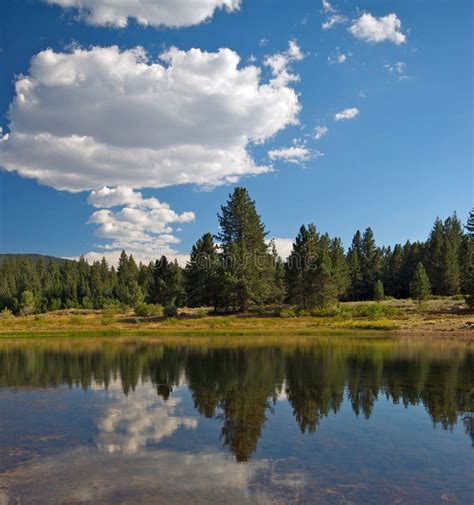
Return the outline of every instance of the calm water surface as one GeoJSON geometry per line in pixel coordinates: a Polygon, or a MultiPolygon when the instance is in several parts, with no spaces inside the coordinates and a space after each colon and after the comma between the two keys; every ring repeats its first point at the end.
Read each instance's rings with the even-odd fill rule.
{"type": "Polygon", "coordinates": [[[474,504],[474,345],[461,342],[339,338],[311,340],[298,345],[274,346],[264,342],[250,347],[181,347],[141,341],[112,342],[97,341],[0,344],[0,505],[51,504],[311,503],[324,504],[474,504]]]}

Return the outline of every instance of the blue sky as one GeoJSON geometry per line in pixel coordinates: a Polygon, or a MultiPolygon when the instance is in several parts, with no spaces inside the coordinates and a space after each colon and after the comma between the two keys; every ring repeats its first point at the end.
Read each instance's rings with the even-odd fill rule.
{"type": "Polygon", "coordinates": [[[121,12],[108,12],[106,19],[96,9],[105,1],[73,0],[82,10],[62,8],[63,0],[14,0],[3,4],[0,28],[0,122],[5,136],[0,144],[0,252],[33,252],[71,257],[87,254],[91,260],[105,252],[111,261],[123,246],[145,261],[163,252],[178,257],[187,254],[193,242],[205,231],[217,232],[216,213],[235,184],[247,186],[272,236],[280,238],[283,254],[302,223],[315,222],[319,230],[341,237],[347,247],[355,230],[371,226],[380,245],[425,239],[437,214],[443,219],[456,210],[463,221],[473,203],[473,74],[472,41],[474,10],[472,1],[335,1],[323,5],[320,1],[207,0],[208,9],[199,20],[197,9],[177,10],[165,0],[156,1],[169,9],[159,13],[143,0],[138,22],[127,0],[119,0],[121,12]],[[325,30],[322,25],[332,19],[337,22],[325,30]],[[122,26],[124,13],[130,15],[126,26],[122,26]],[[315,127],[324,135],[316,140],[315,127]],[[139,45],[142,53],[129,52],[139,45]]]}

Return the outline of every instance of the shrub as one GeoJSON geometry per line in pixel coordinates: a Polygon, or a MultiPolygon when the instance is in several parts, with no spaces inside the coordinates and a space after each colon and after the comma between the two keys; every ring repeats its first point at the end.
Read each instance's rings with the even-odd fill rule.
{"type": "Polygon", "coordinates": [[[311,311],[311,315],[315,317],[335,317],[339,315],[340,315],[341,311],[339,307],[337,306],[332,306],[334,307],[330,307],[322,309],[314,309],[311,311]]]}
{"type": "Polygon", "coordinates": [[[361,304],[354,307],[352,312],[354,317],[367,317],[374,318],[382,316],[395,316],[400,314],[400,310],[395,307],[379,304],[361,304]]]}
{"type": "Polygon", "coordinates": [[[20,315],[29,315],[35,313],[35,307],[36,302],[34,294],[30,291],[26,290],[22,292],[20,300],[20,315]]]}
{"type": "Polygon", "coordinates": [[[134,312],[136,316],[140,317],[144,317],[161,316],[163,313],[163,307],[158,304],[154,304],[140,303],[135,307],[134,312]]]}
{"type": "Polygon", "coordinates": [[[88,297],[84,297],[82,301],[82,308],[87,309],[93,309],[93,307],[94,305],[92,300],[88,297]]]}
{"type": "Polygon", "coordinates": [[[77,309],[81,308],[79,303],[75,300],[68,299],[67,301],[66,299],[65,305],[64,303],[66,309],[77,309]]]}
{"type": "Polygon", "coordinates": [[[383,284],[381,280],[377,280],[377,281],[374,288],[374,299],[377,303],[378,302],[382,301],[384,298],[384,288],[383,284]]]}
{"type": "Polygon", "coordinates": [[[0,319],[3,320],[10,320],[13,318],[14,318],[13,312],[8,308],[4,308],[0,313],[0,319]]]}
{"type": "Polygon", "coordinates": [[[279,312],[279,316],[283,318],[292,318],[296,317],[296,314],[294,310],[292,309],[283,309],[279,312]]]}
{"type": "Polygon", "coordinates": [[[178,310],[176,306],[172,305],[169,305],[164,308],[163,313],[165,317],[170,318],[177,317],[178,313],[178,310]]]}
{"type": "Polygon", "coordinates": [[[103,309],[101,315],[101,324],[103,325],[107,325],[111,324],[115,321],[115,317],[118,311],[116,306],[112,305],[106,305],[103,309]]]}
{"type": "Polygon", "coordinates": [[[72,315],[70,319],[70,323],[74,325],[81,325],[84,323],[84,319],[83,316],[79,315],[72,315]]]}
{"type": "Polygon", "coordinates": [[[59,298],[52,298],[49,305],[49,310],[52,311],[56,311],[61,309],[61,304],[62,306],[61,299],[59,298]]]}
{"type": "Polygon", "coordinates": [[[298,317],[306,317],[311,316],[311,312],[309,310],[303,309],[299,309],[297,313],[298,317]]]}

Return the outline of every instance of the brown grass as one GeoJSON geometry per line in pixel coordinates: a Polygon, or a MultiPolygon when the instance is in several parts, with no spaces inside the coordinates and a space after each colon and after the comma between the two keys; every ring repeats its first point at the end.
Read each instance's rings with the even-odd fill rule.
{"type": "Polygon", "coordinates": [[[0,320],[0,338],[19,337],[53,337],[100,336],[104,337],[123,336],[225,336],[291,335],[296,336],[308,336],[320,334],[355,333],[360,332],[365,334],[380,333],[434,336],[438,335],[470,338],[474,338],[474,314],[468,312],[462,302],[448,298],[429,301],[420,307],[411,300],[387,300],[381,303],[383,315],[374,317],[357,315],[369,311],[374,302],[353,302],[341,303],[333,316],[282,317],[263,315],[204,315],[205,311],[182,310],[178,319],[150,318],[138,318],[131,312],[103,316],[102,311],[86,310],[70,310],[53,312],[42,315],[24,316],[0,320]]]}

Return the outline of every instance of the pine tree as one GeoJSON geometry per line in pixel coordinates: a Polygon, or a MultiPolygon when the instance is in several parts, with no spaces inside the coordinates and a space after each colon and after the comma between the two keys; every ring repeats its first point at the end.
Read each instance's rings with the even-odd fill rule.
{"type": "Polygon", "coordinates": [[[20,302],[20,315],[29,315],[35,313],[36,302],[35,297],[33,291],[26,290],[21,293],[20,302]]]}
{"type": "Polygon", "coordinates": [[[471,256],[471,260],[467,272],[467,277],[465,283],[465,300],[468,306],[472,309],[474,308],[474,262],[471,256]]]}
{"type": "Polygon", "coordinates": [[[463,231],[461,223],[455,213],[444,221],[444,233],[445,235],[443,247],[443,294],[448,295],[454,295],[460,293],[460,253],[463,236],[463,231]]]}
{"type": "Polygon", "coordinates": [[[268,303],[281,304],[284,300],[286,288],[285,281],[285,268],[283,260],[279,255],[276,248],[275,242],[273,240],[270,242],[270,246],[273,268],[268,269],[268,274],[272,277],[268,280],[268,284],[270,287],[267,299],[268,303]]]}
{"type": "Polygon", "coordinates": [[[465,228],[467,230],[467,234],[470,238],[474,238],[474,208],[470,211],[469,215],[465,228]]]}
{"type": "Polygon", "coordinates": [[[403,247],[402,251],[403,255],[403,263],[400,275],[401,297],[407,299],[410,295],[410,283],[416,271],[418,264],[423,258],[423,252],[420,243],[407,241],[403,247]]]}
{"type": "Polygon", "coordinates": [[[361,233],[358,229],[354,236],[347,255],[347,261],[350,279],[349,294],[350,299],[356,301],[361,299],[362,295],[362,276],[361,267],[362,245],[361,233]]]}
{"type": "Polygon", "coordinates": [[[460,293],[460,280],[459,259],[458,252],[453,243],[446,239],[443,245],[443,290],[441,294],[451,296],[460,293]]]}
{"type": "Polygon", "coordinates": [[[370,227],[365,230],[362,239],[361,248],[362,252],[360,260],[362,281],[361,283],[362,287],[362,291],[361,295],[363,299],[371,299],[374,291],[374,287],[378,276],[379,276],[380,264],[380,259],[379,252],[376,246],[372,229],[370,227]]]}
{"type": "Polygon", "coordinates": [[[190,259],[185,268],[185,277],[186,297],[187,305],[191,307],[210,306],[216,307],[219,306],[219,285],[217,281],[218,267],[219,266],[217,248],[215,244],[211,233],[206,233],[193,245],[190,256],[190,259]]]}
{"type": "Polygon", "coordinates": [[[412,298],[417,300],[420,306],[422,301],[426,300],[429,296],[431,292],[430,283],[428,276],[426,272],[422,263],[420,262],[417,268],[412,281],[410,284],[410,293],[412,298]]]}
{"type": "Polygon", "coordinates": [[[305,310],[315,305],[314,297],[316,277],[316,263],[318,252],[319,235],[314,224],[310,224],[307,229],[305,225],[302,225],[293,245],[291,253],[286,262],[286,273],[288,296],[288,301],[301,307],[305,310]]]}
{"type": "Polygon", "coordinates": [[[261,304],[268,297],[271,287],[272,277],[267,273],[272,267],[272,258],[268,251],[268,246],[265,240],[267,233],[259,215],[256,210],[255,202],[251,198],[245,188],[237,187],[230,196],[225,205],[221,207],[221,212],[218,216],[220,231],[216,236],[221,244],[221,259],[226,277],[229,291],[232,299],[231,303],[236,310],[243,311],[247,309],[250,302],[261,304]]]}
{"type": "Polygon", "coordinates": [[[120,302],[128,306],[135,306],[143,300],[143,294],[138,283],[138,268],[132,256],[128,257],[124,250],[122,252],[119,258],[117,273],[117,281],[116,294],[120,302]]]}
{"type": "Polygon", "coordinates": [[[340,238],[336,238],[332,240],[330,250],[333,273],[333,278],[336,285],[338,299],[343,299],[347,297],[348,291],[350,284],[349,267],[347,263],[342,243],[340,238]]]}
{"type": "Polygon", "coordinates": [[[464,235],[461,245],[460,250],[460,263],[461,285],[461,293],[465,294],[469,292],[470,278],[471,273],[474,268],[474,238],[468,235],[464,235]]]}
{"type": "Polygon", "coordinates": [[[327,234],[320,237],[314,224],[310,224],[307,228],[302,225],[293,245],[292,251],[286,263],[286,272],[288,295],[288,301],[306,310],[316,307],[322,308],[337,300],[338,286],[331,258],[331,241],[327,234]]]}
{"type": "Polygon", "coordinates": [[[153,282],[151,288],[151,302],[160,304],[164,306],[176,305],[177,306],[181,305],[184,299],[183,275],[181,269],[176,261],[171,262],[163,255],[160,259],[155,262],[153,269],[153,282]]]}
{"type": "Polygon", "coordinates": [[[60,271],[61,269],[62,305],[63,308],[77,308],[79,305],[77,299],[77,284],[78,280],[77,269],[77,262],[69,261],[65,261],[61,266],[60,271]]]}
{"type": "Polygon", "coordinates": [[[116,270],[113,266],[109,269],[108,264],[104,256],[100,264],[100,268],[102,284],[102,296],[105,301],[112,299],[114,295],[114,291],[116,290],[118,282],[116,270]]]}
{"type": "Polygon", "coordinates": [[[56,261],[49,260],[47,267],[47,277],[43,286],[43,293],[48,301],[48,310],[59,310],[62,305],[62,281],[61,272],[59,267],[56,261]]]}
{"type": "Polygon", "coordinates": [[[90,295],[92,299],[93,307],[97,309],[102,308],[103,304],[103,290],[104,290],[101,273],[101,263],[98,261],[94,261],[90,268],[90,295]]]}
{"type": "Polygon", "coordinates": [[[337,300],[338,294],[338,287],[334,277],[334,273],[330,250],[330,237],[326,234],[321,237],[318,246],[318,256],[316,266],[316,289],[315,296],[316,304],[320,309],[329,306],[337,300]]]}
{"type": "Polygon", "coordinates": [[[381,280],[379,280],[381,279],[377,280],[375,284],[373,297],[376,302],[379,302],[383,300],[385,295],[384,294],[384,286],[381,280]]]}
{"type": "Polygon", "coordinates": [[[441,219],[437,218],[434,224],[427,242],[427,261],[428,259],[427,268],[433,294],[438,295],[444,294],[445,285],[444,278],[445,257],[444,246],[444,227],[441,219]]]}
{"type": "Polygon", "coordinates": [[[393,249],[393,251],[389,248],[386,252],[384,259],[383,270],[383,282],[386,294],[399,299],[402,295],[402,283],[401,281],[403,265],[403,250],[401,244],[396,244],[393,249]]]}
{"type": "Polygon", "coordinates": [[[152,261],[147,265],[140,263],[138,269],[139,270],[138,277],[138,283],[144,295],[145,302],[151,303],[153,284],[153,276],[154,262],[152,261]]]}
{"type": "Polygon", "coordinates": [[[83,256],[81,256],[77,264],[77,299],[79,304],[84,307],[87,305],[90,300],[91,296],[90,285],[90,280],[89,278],[90,274],[89,270],[89,266],[83,256]]]}
{"type": "Polygon", "coordinates": [[[19,301],[17,297],[17,262],[13,258],[7,257],[0,265],[0,310],[7,308],[11,310],[16,314],[18,311],[18,305],[19,301]]]}

